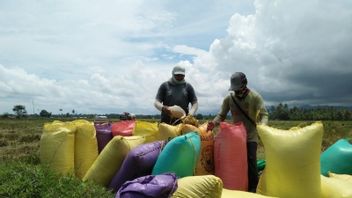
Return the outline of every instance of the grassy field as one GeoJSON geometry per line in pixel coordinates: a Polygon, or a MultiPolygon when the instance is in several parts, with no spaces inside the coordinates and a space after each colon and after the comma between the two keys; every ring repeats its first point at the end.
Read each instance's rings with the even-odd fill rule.
{"type": "MultiPolygon", "coordinates": [[[[40,166],[38,151],[39,151],[39,143],[44,122],[50,122],[53,120],[47,119],[0,119],[0,181],[12,178],[3,184],[0,184],[0,197],[10,197],[15,194],[19,196],[24,188],[27,192],[27,195],[36,196],[43,197],[43,191],[50,197],[56,195],[60,195],[64,196],[62,189],[68,190],[70,197],[82,197],[83,194],[86,197],[113,197],[112,193],[105,191],[102,187],[84,183],[73,177],[59,177],[54,175],[44,167],[40,166]],[[50,185],[60,185],[58,186],[52,186],[52,191],[45,191],[50,185]],[[14,180],[12,174],[16,174],[20,179],[14,180]],[[29,189],[27,188],[34,185],[29,189]],[[37,187],[35,185],[41,185],[37,187]],[[35,189],[41,189],[39,191],[35,189]]],[[[352,138],[352,121],[324,121],[324,135],[322,145],[322,151],[341,138],[352,138]]],[[[295,126],[305,126],[310,124],[314,121],[270,121],[269,125],[276,128],[284,129],[288,129],[295,126]]],[[[260,145],[258,151],[258,159],[264,159],[263,147],[260,145]]]]}

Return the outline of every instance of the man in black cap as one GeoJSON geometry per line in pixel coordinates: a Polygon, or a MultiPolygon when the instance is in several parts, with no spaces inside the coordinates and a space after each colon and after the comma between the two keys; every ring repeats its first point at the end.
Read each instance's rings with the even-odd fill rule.
{"type": "Polygon", "coordinates": [[[177,119],[171,117],[171,111],[168,107],[175,105],[180,106],[184,110],[187,115],[194,115],[197,110],[198,106],[197,98],[194,90],[191,84],[185,81],[185,68],[180,66],[175,66],[172,71],[172,77],[167,81],[161,84],[158,90],[154,104],[154,105],[161,113],[161,122],[169,124],[178,124],[177,119]],[[189,111],[189,103],[191,103],[191,108],[189,111]]]}
{"type": "Polygon", "coordinates": [[[243,122],[245,126],[247,133],[247,148],[248,170],[248,179],[249,183],[248,186],[250,192],[255,192],[258,182],[257,157],[256,158],[257,146],[259,140],[256,127],[257,124],[267,124],[268,120],[268,113],[266,109],[262,98],[260,94],[251,89],[247,88],[247,79],[244,73],[240,72],[235,72],[231,77],[230,81],[231,85],[229,91],[231,92],[224,99],[219,113],[213,120],[208,123],[208,130],[211,130],[222,121],[224,121],[228,112],[230,111],[232,115],[233,122],[243,122]]]}

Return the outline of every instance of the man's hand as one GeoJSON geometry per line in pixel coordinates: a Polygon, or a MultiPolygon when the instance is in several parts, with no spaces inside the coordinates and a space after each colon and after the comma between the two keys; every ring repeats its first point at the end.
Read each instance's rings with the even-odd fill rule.
{"type": "Polygon", "coordinates": [[[170,109],[169,110],[168,106],[163,106],[162,108],[162,112],[166,113],[168,116],[171,116],[171,112],[172,113],[170,109]]]}
{"type": "Polygon", "coordinates": [[[212,121],[209,121],[207,127],[207,131],[212,131],[214,129],[215,125],[216,124],[212,121]]]}

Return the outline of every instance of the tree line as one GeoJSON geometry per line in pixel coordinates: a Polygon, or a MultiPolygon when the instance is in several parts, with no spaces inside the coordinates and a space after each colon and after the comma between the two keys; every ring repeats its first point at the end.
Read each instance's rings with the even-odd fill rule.
{"type": "Polygon", "coordinates": [[[269,114],[269,118],[272,120],[342,120],[352,120],[352,113],[351,108],[339,106],[319,106],[299,107],[295,106],[290,108],[287,104],[280,103],[276,106],[272,106],[268,108],[269,114]]]}
{"type": "MultiPolygon", "coordinates": [[[[352,120],[352,108],[345,107],[339,106],[310,106],[306,107],[304,106],[300,107],[294,106],[295,107],[290,107],[286,104],[279,103],[277,106],[273,106],[267,107],[269,114],[269,119],[272,120],[342,120],[352,120]]],[[[24,105],[15,105],[13,108],[15,118],[29,117],[48,117],[46,118],[54,117],[58,118],[62,117],[73,118],[77,117],[80,118],[89,118],[94,119],[96,116],[96,114],[79,114],[72,110],[71,113],[62,114],[58,115],[54,115],[46,110],[45,109],[41,110],[39,114],[29,115],[28,116],[27,111],[24,105]]],[[[206,114],[208,115],[198,113],[194,116],[199,120],[211,120],[216,116],[213,114],[206,114]]],[[[125,112],[121,114],[104,114],[109,119],[125,119],[127,113],[125,112]]],[[[160,119],[160,114],[152,115],[139,115],[135,115],[137,119],[160,119]]],[[[3,113],[2,117],[11,117],[11,114],[7,113],[3,113]]],[[[230,118],[229,114],[228,116],[229,120],[230,118]]]]}

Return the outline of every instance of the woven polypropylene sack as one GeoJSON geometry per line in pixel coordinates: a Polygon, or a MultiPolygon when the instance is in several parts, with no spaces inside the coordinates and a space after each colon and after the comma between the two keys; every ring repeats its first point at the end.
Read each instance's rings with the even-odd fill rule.
{"type": "Polygon", "coordinates": [[[169,109],[171,113],[171,117],[174,118],[180,118],[184,116],[186,116],[186,114],[184,110],[179,106],[175,105],[171,106],[167,109],[169,109]]]}
{"type": "Polygon", "coordinates": [[[96,159],[98,155],[98,149],[96,135],[95,127],[94,127],[93,123],[89,122],[85,120],[76,120],[72,122],[76,127],[75,140],[75,150],[74,154],[75,164],[75,174],[78,178],[82,179],[88,170],[89,169],[96,159]]]}
{"type": "Polygon", "coordinates": [[[153,175],[149,175],[137,178],[131,181],[128,181],[124,183],[116,194],[115,198],[167,198],[171,196],[173,192],[177,189],[177,181],[176,177],[174,173],[165,173],[167,174],[153,175]]]}
{"type": "Polygon", "coordinates": [[[152,173],[154,175],[170,172],[174,172],[178,177],[192,176],[194,174],[196,163],[198,159],[200,150],[200,137],[196,132],[192,132],[185,135],[179,136],[174,138],[168,142],[160,154],[154,167],[152,173]]]}
{"type": "Polygon", "coordinates": [[[190,132],[196,132],[200,133],[200,129],[198,127],[188,124],[180,124],[180,126],[179,130],[180,130],[179,134],[183,135],[190,132]]]}
{"type": "Polygon", "coordinates": [[[131,136],[127,137],[119,136],[115,136],[106,146],[103,150],[90,168],[87,172],[82,181],[88,181],[86,180],[92,181],[103,186],[107,186],[115,174],[120,168],[123,161],[130,150],[144,143],[144,138],[139,136],[131,136]]]}
{"type": "Polygon", "coordinates": [[[201,197],[208,198],[217,198],[221,197],[223,185],[221,179],[213,175],[205,175],[203,176],[190,176],[178,179],[177,184],[178,182],[178,187],[174,194],[171,196],[174,198],[196,198],[201,197]]]}
{"type": "Polygon", "coordinates": [[[111,124],[109,123],[94,123],[94,124],[96,131],[96,135],[98,146],[98,152],[100,153],[113,137],[111,130],[111,124]]]}
{"type": "Polygon", "coordinates": [[[254,193],[242,191],[234,190],[224,189],[226,188],[222,189],[222,193],[221,198],[237,198],[235,197],[242,198],[274,198],[274,197],[262,195],[254,193]]]}
{"type": "Polygon", "coordinates": [[[233,190],[241,190],[246,191],[248,188],[248,176],[247,157],[246,134],[246,130],[242,122],[232,124],[224,122],[220,122],[220,129],[219,133],[215,136],[214,149],[214,153],[215,175],[221,178],[224,184],[225,188],[233,190]]]}
{"type": "Polygon", "coordinates": [[[129,152],[120,168],[115,175],[109,184],[109,188],[116,191],[121,187],[121,185],[127,181],[135,179],[142,176],[150,175],[158,157],[161,150],[166,143],[165,141],[157,141],[151,143],[143,144],[133,149],[129,152]]]}
{"type": "Polygon", "coordinates": [[[321,193],[320,182],[320,155],[322,138],[324,129],[321,122],[317,122],[303,128],[296,127],[295,129],[285,130],[278,129],[263,125],[257,125],[259,135],[264,145],[266,165],[264,170],[260,178],[257,190],[258,193],[271,196],[294,198],[301,197],[319,197],[321,193]]]}
{"type": "Polygon", "coordinates": [[[320,157],[321,169],[321,174],[327,176],[329,171],[334,173],[343,174],[348,174],[352,175],[352,144],[346,139],[340,139],[323,152],[320,157]]]}
{"type": "Polygon", "coordinates": [[[221,198],[233,198],[237,197],[242,198],[274,198],[274,197],[262,195],[254,193],[248,192],[237,190],[231,190],[223,188],[222,191],[221,198]]]}
{"type": "Polygon", "coordinates": [[[346,181],[350,183],[352,186],[352,175],[346,174],[338,174],[330,172],[328,173],[329,177],[334,178],[340,179],[341,180],[346,181]]]}
{"type": "Polygon", "coordinates": [[[74,125],[70,122],[65,122],[55,121],[52,123],[48,123],[44,124],[43,132],[41,136],[40,143],[40,159],[41,163],[46,165],[50,167],[55,173],[62,174],[70,174],[74,173],[74,134],[76,129],[74,125]]]}
{"type": "Polygon", "coordinates": [[[330,174],[329,173],[330,177],[326,177],[322,175],[321,176],[321,198],[352,198],[352,175],[342,175],[330,174]]]}
{"type": "Polygon", "coordinates": [[[199,127],[199,133],[201,141],[201,145],[200,154],[197,164],[195,172],[195,175],[205,175],[214,174],[214,137],[212,132],[206,130],[207,128],[208,123],[205,123],[200,126],[199,127]]]}
{"type": "Polygon", "coordinates": [[[112,135],[115,136],[119,135],[124,136],[132,136],[133,134],[133,130],[135,126],[135,120],[122,120],[124,121],[120,121],[113,123],[112,124],[112,129],[111,127],[112,135]]]}
{"type": "Polygon", "coordinates": [[[158,128],[158,124],[155,122],[151,122],[141,121],[137,120],[135,124],[135,129],[134,127],[133,135],[137,136],[141,136],[145,138],[145,142],[147,143],[157,141],[158,139],[158,133],[159,129],[158,128]]]}
{"type": "Polygon", "coordinates": [[[157,139],[163,140],[167,140],[175,137],[179,135],[180,135],[180,124],[175,126],[174,125],[170,125],[165,123],[160,123],[158,126],[159,130],[158,133],[159,138],[157,139]]]}

